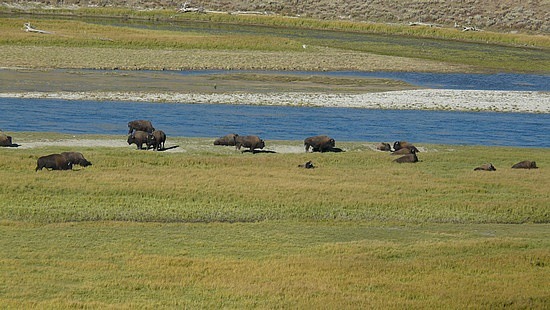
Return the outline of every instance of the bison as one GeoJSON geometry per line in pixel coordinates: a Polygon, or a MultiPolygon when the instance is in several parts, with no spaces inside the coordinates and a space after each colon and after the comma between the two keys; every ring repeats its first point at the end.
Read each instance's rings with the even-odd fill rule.
{"type": "Polygon", "coordinates": [[[391,151],[391,155],[402,155],[415,153],[417,152],[416,148],[402,148],[397,150],[396,150],[392,152],[391,151]]]}
{"type": "Polygon", "coordinates": [[[512,168],[517,169],[537,169],[536,163],[535,161],[531,161],[525,160],[526,161],[522,161],[513,165],[512,168]]]}
{"type": "Polygon", "coordinates": [[[150,121],[146,120],[135,120],[128,122],[128,124],[129,129],[128,134],[132,134],[133,131],[143,131],[148,133],[152,133],[155,129],[150,121]]]}
{"type": "Polygon", "coordinates": [[[82,153],[78,152],[62,152],[61,155],[65,157],[65,159],[69,161],[72,165],[79,165],[83,167],[87,167],[93,164],[85,158],[82,153]]]}
{"type": "Polygon", "coordinates": [[[11,146],[13,145],[12,141],[12,137],[10,136],[5,135],[4,133],[0,133],[0,146],[11,146]]]}
{"type": "Polygon", "coordinates": [[[265,146],[265,142],[257,136],[236,136],[235,139],[235,143],[236,149],[240,150],[241,147],[246,147],[250,149],[250,151],[254,151],[256,149],[263,149],[265,146]]]}
{"type": "Polygon", "coordinates": [[[419,150],[412,144],[406,141],[395,141],[393,147],[395,152],[396,151],[397,151],[404,148],[413,149],[416,151],[414,152],[419,152],[419,150]]]}
{"type": "Polygon", "coordinates": [[[146,145],[148,137],[148,133],[144,131],[137,131],[129,135],[127,141],[129,145],[134,144],[136,144],[139,150],[143,149],[143,144],[145,143],[146,145]]]}
{"type": "Polygon", "coordinates": [[[385,143],[383,142],[379,144],[376,148],[377,150],[384,151],[391,151],[391,147],[389,143],[385,143]]]}
{"type": "Polygon", "coordinates": [[[153,150],[157,150],[160,151],[160,150],[165,148],[166,134],[161,130],[156,130],[152,132],[154,133],[149,134],[147,138],[147,148],[153,147],[153,150]]]}
{"type": "Polygon", "coordinates": [[[235,146],[235,140],[238,135],[233,133],[234,134],[228,134],[215,140],[214,143],[214,145],[230,146],[235,146]]]}
{"type": "Polygon", "coordinates": [[[411,154],[408,154],[398,158],[394,160],[394,162],[401,163],[414,163],[418,162],[418,158],[414,149],[411,149],[411,154]]]}
{"type": "Polygon", "coordinates": [[[331,151],[335,146],[335,140],[332,138],[328,136],[324,135],[318,135],[320,136],[315,136],[309,137],[304,140],[305,151],[308,152],[311,147],[312,151],[313,152],[324,152],[331,151]]]}
{"type": "Polygon", "coordinates": [[[35,171],[41,170],[44,168],[54,170],[72,170],[73,164],[62,155],[60,154],[52,154],[40,157],[39,157],[37,161],[37,166],[35,171]]]}
{"type": "Polygon", "coordinates": [[[474,171],[496,171],[496,169],[492,163],[487,163],[475,168],[474,167],[474,171]]]}

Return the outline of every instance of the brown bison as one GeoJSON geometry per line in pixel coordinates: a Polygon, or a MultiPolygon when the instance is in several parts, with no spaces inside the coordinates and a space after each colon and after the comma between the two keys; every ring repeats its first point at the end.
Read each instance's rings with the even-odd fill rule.
{"type": "Polygon", "coordinates": [[[246,147],[250,149],[250,151],[252,151],[256,149],[263,149],[265,146],[265,142],[257,136],[236,136],[235,139],[235,143],[236,149],[240,150],[241,147],[246,147]]]}
{"type": "Polygon", "coordinates": [[[535,161],[531,161],[525,160],[526,161],[522,161],[513,165],[512,168],[517,169],[537,169],[536,163],[535,161]]]}
{"type": "Polygon", "coordinates": [[[404,148],[413,149],[416,151],[414,152],[419,152],[419,150],[412,144],[406,141],[395,141],[393,147],[395,152],[396,151],[397,151],[404,148]]]}
{"type": "Polygon", "coordinates": [[[73,165],[81,165],[79,166],[86,167],[92,165],[92,163],[85,158],[82,153],[78,152],[62,152],[61,155],[65,157],[65,159],[71,163],[73,165]]]}
{"type": "Polygon", "coordinates": [[[37,166],[35,171],[41,170],[44,168],[54,170],[71,170],[73,164],[69,161],[61,154],[52,154],[40,157],[39,157],[37,161],[37,166]]]}
{"type": "Polygon", "coordinates": [[[128,122],[128,125],[129,129],[128,134],[131,134],[134,130],[137,131],[143,131],[148,133],[152,133],[155,129],[150,121],[146,120],[136,120],[128,122]]]}
{"type": "Polygon", "coordinates": [[[231,146],[235,146],[235,140],[238,135],[239,134],[229,134],[215,140],[213,145],[231,146]]]}
{"type": "Polygon", "coordinates": [[[492,163],[486,163],[488,164],[484,164],[478,167],[474,168],[474,171],[496,171],[496,169],[492,163]]]}
{"type": "Polygon", "coordinates": [[[304,164],[297,165],[299,166],[298,167],[307,169],[311,169],[315,168],[315,167],[312,162],[313,161],[309,161],[304,164]]]}
{"type": "Polygon", "coordinates": [[[391,152],[391,155],[402,155],[415,153],[417,152],[416,148],[401,148],[401,149],[391,152]]]}
{"type": "Polygon", "coordinates": [[[8,136],[2,133],[0,133],[0,146],[11,146],[13,145],[12,141],[12,137],[10,136],[8,136]]]}
{"type": "Polygon", "coordinates": [[[315,136],[309,137],[304,140],[305,151],[308,152],[311,147],[312,151],[313,152],[324,152],[331,151],[335,146],[335,140],[332,138],[328,136],[324,135],[318,135],[320,136],[315,136]]]}
{"type": "Polygon", "coordinates": [[[415,152],[414,149],[412,149],[410,154],[405,155],[394,160],[394,162],[401,163],[414,163],[418,162],[418,158],[416,154],[416,150],[415,152]]]}
{"type": "Polygon", "coordinates": [[[128,135],[128,137],[127,141],[129,145],[134,144],[136,144],[139,150],[143,149],[143,143],[147,144],[148,134],[147,132],[143,131],[136,131],[133,133],[128,135]]]}
{"type": "Polygon", "coordinates": [[[391,147],[389,143],[385,143],[383,142],[379,144],[376,148],[377,150],[384,151],[391,151],[391,147]]]}
{"type": "Polygon", "coordinates": [[[148,135],[147,142],[147,148],[149,148],[152,146],[153,150],[155,150],[160,151],[160,150],[165,148],[166,134],[161,130],[155,130],[150,134],[148,135]]]}

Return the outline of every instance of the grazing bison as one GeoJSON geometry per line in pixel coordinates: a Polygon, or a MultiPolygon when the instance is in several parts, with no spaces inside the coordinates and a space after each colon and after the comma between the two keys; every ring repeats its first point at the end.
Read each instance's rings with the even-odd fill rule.
{"type": "Polygon", "coordinates": [[[37,166],[35,171],[42,170],[43,168],[55,170],[72,170],[72,163],[66,159],[63,155],[59,154],[51,154],[45,156],[39,157],[37,161],[37,166]]]}
{"type": "Polygon", "coordinates": [[[315,168],[315,167],[312,162],[313,161],[309,161],[304,164],[301,164],[297,166],[301,168],[311,169],[315,168]]]}
{"type": "Polygon", "coordinates": [[[384,151],[391,151],[391,147],[389,143],[385,143],[383,142],[379,144],[376,148],[377,150],[384,151]]]}
{"type": "Polygon", "coordinates": [[[517,169],[537,169],[536,162],[534,161],[530,161],[526,160],[515,164],[512,166],[512,168],[517,169]]]}
{"type": "Polygon", "coordinates": [[[492,163],[486,163],[488,164],[484,164],[478,167],[474,168],[474,171],[496,171],[496,169],[492,163]]]}
{"type": "Polygon", "coordinates": [[[161,130],[156,130],[152,132],[154,133],[149,134],[147,140],[147,148],[153,147],[153,150],[157,150],[160,151],[160,150],[165,148],[166,134],[161,130]]]}
{"type": "Polygon", "coordinates": [[[148,133],[144,131],[137,131],[129,135],[127,141],[129,145],[133,144],[133,143],[137,145],[137,149],[141,150],[142,148],[143,150],[143,146],[144,142],[146,145],[148,137],[148,133]]]}
{"type": "Polygon", "coordinates": [[[404,148],[413,149],[416,151],[414,152],[419,152],[419,150],[412,144],[406,141],[395,141],[393,147],[395,152],[396,151],[397,151],[404,148]]]}
{"type": "Polygon", "coordinates": [[[235,143],[236,149],[240,150],[241,147],[246,147],[250,149],[251,152],[255,149],[263,149],[265,146],[265,142],[257,136],[236,136],[235,139],[235,143]]]}
{"type": "Polygon", "coordinates": [[[71,163],[73,165],[79,165],[83,167],[86,167],[92,165],[92,163],[86,159],[84,157],[82,153],[78,152],[62,152],[61,155],[65,157],[65,159],[71,163]]]}
{"type": "Polygon", "coordinates": [[[128,134],[131,134],[134,130],[137,131],[143,131],[148,133],[152,133],[155,129],[150,121],[146,120],[136,120],[128,122],[128,125],[129,129],[128,134]]]}
{"type": "Polygon", "coordinates": [[[394,162],[401,163],[414,163],[418,162],[418,158],[416,154],[416,151],[412,150],[411,149],[411,154],[408,154],[398,158],[394,160],[394,162]]]}
{"type": "Polygon", "coordinates": [[[235,146],[235,140],[238,135],[239,134],[229,134],[215,140],[213,145],[231,146],[235,146]]]}
{"type": "Polygon", "coordinates": [[[12,141],[12,137],[10,136],[5,135],[4,133],[0,133],[0,146],[11,146],[13,145],[12,141]]]}
{"type": "Polygon", "coordinates": [[[309,137],[304,140],[305,151],[308,152],[311,147],[312,151],[313,152],[324,152],[331,151],[335,146],[335,140],[325,135],[318,135],[320,136],[315,136],[309,137]]]}

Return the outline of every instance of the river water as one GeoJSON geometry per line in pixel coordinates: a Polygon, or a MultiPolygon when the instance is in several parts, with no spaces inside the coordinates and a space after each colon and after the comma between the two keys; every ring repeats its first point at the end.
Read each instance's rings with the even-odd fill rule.
{"type": "Polygon", "coordinates": [[[550,114],[479,112],[424,111],[408,110],[382,110],[343,108],[328,108],[202,104],[141,103],[133,102],[87,101],[74,101],[51,99],[0,98],[0,129],[11,132],[23,131],[56,132],[78,134],[94,134],[125,135],[127,131],[127,121],[135,119],[150,119],[157,129],[162,129],[169,136],[208,137],[212,138],[231,133],[258,135],[267,140],[301,140],[310,135],[327,134],[339,141],[354,141],[389,142],[397,140],[406,140],[421,143],[533,147],[550,147],[550,114]]]}

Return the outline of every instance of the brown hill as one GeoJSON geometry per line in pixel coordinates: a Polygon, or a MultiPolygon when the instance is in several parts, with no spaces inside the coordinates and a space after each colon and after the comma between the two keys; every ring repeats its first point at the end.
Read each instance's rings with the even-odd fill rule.
{"type": "MultiPolygon", "coordinates": [[[[503,32],[513,32],[517,31],[546,34],[550,33],[550,0],[528,0],[524,1],[510,0],[459,0],[455,1],[441,0],[266,0],[192,0],[186,1],[164,0],[39,0],[38,2],[54,5],[103,6],[121,6],[137,8],[156,8],[175,9],[180,8],[187,2],[189,7],[215,11],[232,12],[239,11],[268,13],[324,19],[335,19],[391,23],[402,23],[419,22],[450,27],[473,27],[481,29],[503,32]]],[[[3,0],[4,3],[15,3],[22,4],[19,0],[3,0]]]]}

